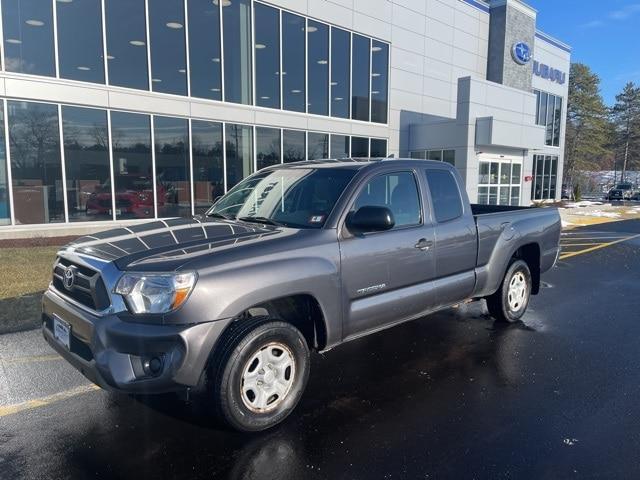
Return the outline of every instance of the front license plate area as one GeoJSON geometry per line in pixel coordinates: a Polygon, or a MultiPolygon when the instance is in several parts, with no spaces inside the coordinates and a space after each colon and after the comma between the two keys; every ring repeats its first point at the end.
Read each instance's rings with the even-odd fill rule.
{"type": "Polygon", "coordinates": [[[68,349],[70,349],[70,342],[71,326],[66,322],[60,318],[54,315],[53,319],[53,323],[54,337],[63,345],[68,349]]]}

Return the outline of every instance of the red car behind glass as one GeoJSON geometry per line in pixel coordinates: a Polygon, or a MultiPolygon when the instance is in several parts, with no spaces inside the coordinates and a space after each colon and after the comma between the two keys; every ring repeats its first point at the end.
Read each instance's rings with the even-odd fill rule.
{"type": "MultiPolygon", "coordinates": [[[[116,214],[123,217],[144,218],[153,217],[154,213],[153,206],[153,185],[150,179],[146,177],[132,176],[118,176],[116,180],[117,191],[116,192],[116,214]]],[[[86,207],[87,215],[112,215],[112,209],[111,190],[110,181],[97,187],[87,200],[86,207]]],[[[162,185],[157,185],[158,206],[164,206],[165,189],[162,185]]]]}

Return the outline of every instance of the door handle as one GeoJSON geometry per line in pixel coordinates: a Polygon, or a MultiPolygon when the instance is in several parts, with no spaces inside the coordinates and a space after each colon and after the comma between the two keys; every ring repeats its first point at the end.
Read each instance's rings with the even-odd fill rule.
{"type": "Polygon", "coordinates": [[[415,248],[420,249],[418,250],[426,251],[430,249],[433,245],[433,242],[423,238],[424,239],[420,239],[415,245],[415,248]]]}

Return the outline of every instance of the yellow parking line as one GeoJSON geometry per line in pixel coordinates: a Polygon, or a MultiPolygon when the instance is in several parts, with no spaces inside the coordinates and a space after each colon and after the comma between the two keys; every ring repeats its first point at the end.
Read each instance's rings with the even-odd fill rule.
{"type": "Polygon", "coordinates": [[[591,242],[593,243],[584,243],[566,244],[561,244],[561,247],[569,247],[586,246],[590,246],[599,245],[603,243],[591,242]]]}
{"type": "Polygon", "coordinates": [[[58,355],[44,355],[40,356],[18,357],[6,359],[1,361],[6,365],[31,363],[38,362],[43,362],[63,360],[63,358],[58,355]]]}
{"type": "Polygon", "coordinates": [[[564,254],[559,257],[561,261],[562,260],[579,255],[592,252],[601,249],[608,247],[640,237],[640,234],[627,237],[614,241],[597,245],[593,247],[578,251],[579,252],[572,252],[564,254]]]}
{"type": "Polygon", "coordinates": [[[77,387],[76,388],[61,392],[48,396],[19,403],[14,405],[0,406],[0,418],[21,412],[47,406],[73,397],[101,389],[98,386],[91,384],[77,387]]]}

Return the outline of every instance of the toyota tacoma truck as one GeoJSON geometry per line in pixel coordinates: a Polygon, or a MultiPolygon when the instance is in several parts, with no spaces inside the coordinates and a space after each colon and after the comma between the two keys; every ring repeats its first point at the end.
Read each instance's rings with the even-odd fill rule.
{"type": "Polygon", "coordinates": [[[470,205],[458,171],[446,163],[418,160],[326,160],[274,166],[258,171],[233,188],[201,216],[151,221],[79,238],[60,250],[54,265],[52,282],[43,299],[43,335],[52,347],[90,380],[103,388],[133,394],[192,390],[208,396],[223,419],[236,430],[257,431],[272,427],[286,418],[300,400],[310,374],[310,351],[325,352],[340,344],[466,301],[485,299],[490,313],[498,321],[515,322],[523,317],[532,294],[539,294],[541,274],[552,268],[558,258],[561,223],[557,209],[470,205]]]}

